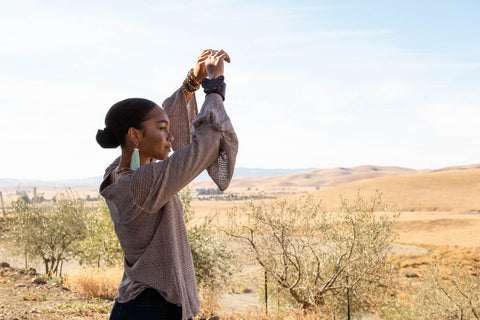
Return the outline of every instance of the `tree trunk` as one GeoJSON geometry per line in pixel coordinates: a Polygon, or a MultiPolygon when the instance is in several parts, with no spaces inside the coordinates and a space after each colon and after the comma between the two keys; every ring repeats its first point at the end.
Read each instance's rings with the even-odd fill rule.
{"type": "Polygon", "coordinates": [[[60,254],[56,257],[55,262],[54,268],[53,270],[55,274],[55,276],[59,277],[59,267],[63,260],[62,257],[62,255],[60,254]]]}
{"type": "Polygon", "coordinates": [[[45,266],[45,273],[48,277],[49,269],[48,259],[43,258],[45,259],[43,259],[45,266]]]}
{"type": "Polygon", "coordinates": [[[299,296],[298,296],[297,292],[293,289],[289,289],[289,292],[291,295],[301,307],[303,309],[308,309],[312,307],[314,306],[310,303],[311,302],[306,301],[299,296]]]}
{"type": "Polygon", "coordinates": [[[52,277],[52,278],[57,275],[58,267],[59,260],[55,258],[52,258],[51,263],[50,274],[51,272],[50,277],[52,277]]]}

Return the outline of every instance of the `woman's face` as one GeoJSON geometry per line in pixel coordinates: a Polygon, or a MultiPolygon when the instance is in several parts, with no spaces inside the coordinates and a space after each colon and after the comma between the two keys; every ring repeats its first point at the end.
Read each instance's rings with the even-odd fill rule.
{"type": "Polygon", "coordinates": [[[155,107],[150,113],[148,119],[142,122],[142,134],[138,146],[141,157],[152,158],[159,160],[164,160],[168,158],[168,156],[172,149],[172,142],[174,138],[169,129],[169,119],[165,111],[159,107],[155,107]]]}

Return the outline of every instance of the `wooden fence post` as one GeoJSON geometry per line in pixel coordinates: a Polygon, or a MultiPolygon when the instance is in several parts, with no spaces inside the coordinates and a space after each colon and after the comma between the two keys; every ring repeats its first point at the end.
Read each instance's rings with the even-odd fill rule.
{"type": "Polygon", "coordinates": [[[33,197],[32,202],[35,204],[37,204],[37,188],[35,187],[33,187],[33,197]]]}
{"type": "Polygon", "coordinates": [[[350,293],[349,282],[349,278],[347,274],[346,278],[346,282],[347,288],[346,292],[347,298],[347,319],[350,320],[351,318],[351,308],[350,303],[351,305],[350,298],[350,293]]]}
{"type": "Polygon", "coordinates": [[[265,271],[264,276],[264,283],[265,289],[264,287],[265,293],[265,312],[268,317],[268,284],[267,275],[267,271],[265,271]]]}
{"type": "Polygon", "coordinates": [[[0,192],[0,197],[2,210],[3,214],[3,218],[6,219],[7,215],[6,217],[6,212],[3,199],[3,195],[1,191],[0,192]]]}

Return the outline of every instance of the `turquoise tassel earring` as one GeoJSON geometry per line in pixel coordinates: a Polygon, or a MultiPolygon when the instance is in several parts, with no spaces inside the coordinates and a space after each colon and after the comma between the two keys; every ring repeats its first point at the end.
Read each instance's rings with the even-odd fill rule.
{"type": "Polygon", "coordinates": [[[133,172],[134,171],[140,167],[140,163],[139,150],[138,148],[134,148],[134,151],[133,151],[130,163],[130,168],[133,172]]]}

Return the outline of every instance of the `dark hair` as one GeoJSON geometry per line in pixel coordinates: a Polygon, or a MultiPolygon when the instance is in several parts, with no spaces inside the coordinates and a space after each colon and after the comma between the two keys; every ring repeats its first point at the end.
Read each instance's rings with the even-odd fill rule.
{"type": "Polygon", "coordinates": [[[109,110],[105,118],[105,129],[97,131],[96,140],[101,147],[106,148],[115,148],[119,146],[124,146],[125,142],[125,137],[130,127],[141,129],[141,123],[147,119],[149,113],[156,107],[159,107],[155,103],[149,100],[141,98],[129,98],[115,103],[109,110]]]}

